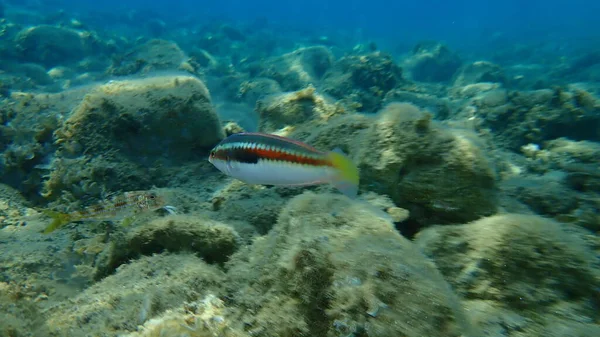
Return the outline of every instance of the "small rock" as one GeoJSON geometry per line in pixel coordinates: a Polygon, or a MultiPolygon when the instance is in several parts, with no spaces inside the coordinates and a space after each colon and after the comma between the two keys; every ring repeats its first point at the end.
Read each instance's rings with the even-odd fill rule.
{"type": "Polygon", "coordinates": [[[407,210],[402,208],[396,207],[391,207],[386,210],[386,211],[392,218],[395,223],[403,222],[404,221],[409,218],[410,214],[411,213],[407,210]]]}
{"type": "Polygon", "coordinates": [[[454,86],[465,86],[465,85],[485,82],[492,83],[506,83],[506,78],[500,66],[486,61],[478,61],[461,67],[455,76],[454,86]]]}
{"type": "Polygon", "coordinates": [[[228,136],[233,135],[231,134],[241,133],[245,131],[240,125],[234,122],[228,122],[223,128],[225,135],[228,136]]]}
{"type": "Polygon", "coordinates": [[[234,229],[224,224],[192,216],[182,215],[173,215],[154,220],[143,226],[136,228],[127,235],[123,252],[125,256],[148,255],[165,251],[175,252],[184,251],[193,252],[209,263],[223,263],[237,250],[240,240],[234,229]]]}
{"type": "Polygon", "coordinates": [[[424,82],[445,82],[450,80],[461,64],[460,58],[446,46],[438,43],[421,43],[413,48],[413,54],[409,59],[405,61],[405,66],[413,80],[424,82]]]}
{"type": "Polygon", "coordinates": [[[322,95],[316,92],[315,87],[310,86],[306,88],[298,91],[282,93],[269,96],[257,102],[256,109],[260,116],[259,125],[259,130],[266,132],[273,132],[288,126],[292,126],[312,120],[326,120],[336,114],[343,113],[343,108],[333,102],[331,102],[322,95]]]}

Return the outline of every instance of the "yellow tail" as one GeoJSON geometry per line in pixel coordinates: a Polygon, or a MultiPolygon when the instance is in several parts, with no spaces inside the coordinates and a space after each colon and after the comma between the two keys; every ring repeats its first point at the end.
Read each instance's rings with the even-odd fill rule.
{"type": "Polygon", "coordinates": [[[69,214],[63,213],[48,210],[44,210],[41,212],[52,219],[52,222],[47,226],[43,232],[45,234],[46,234],[50,233],[59,228],[71,222],[71,217],[69,214]]]}
{"type": "Polygon", "coordinates": [[[358,192],[359,180],[359,171],[356,165],[340,150],[337,149],[328,153],[328,157],[334,167],[338,170],[338,174],[331,183],[341,192],[350,198],[355,198],[358,192]]]}

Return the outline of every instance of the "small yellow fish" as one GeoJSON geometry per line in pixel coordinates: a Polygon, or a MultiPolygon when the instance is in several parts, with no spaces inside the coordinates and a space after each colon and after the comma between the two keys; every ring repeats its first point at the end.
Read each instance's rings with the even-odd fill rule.
{"type": "Polygon", "coordinates": [[[52,218],[50,225],[45,228],[44,233],[49,233],[71,222],[84,221],[123,221],[123,225],[129,225],[133,222],[135,217],[143,213],[148,213],[163,208],[170,213],[174,213],[174,207],[167,205],[164,196],[155,191],[130,191],[115,196],[109,199],[81,210],[68,213],[62,213],[43,209],[42,213],[52,218]]]}

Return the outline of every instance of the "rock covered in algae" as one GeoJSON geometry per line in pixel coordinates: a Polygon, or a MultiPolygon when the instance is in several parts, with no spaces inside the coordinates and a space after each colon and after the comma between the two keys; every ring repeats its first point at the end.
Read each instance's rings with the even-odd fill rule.
{"type": "Polygon", "coordinates": [[[284,128],[288,126],[293,126],[307,121],[316,120],[325,121],[332,116],[344,112],[343,107],[329,100],[321,94],[317,93],[315,87],[309,85],[307,88],[296,91],[270,95],[258,101],[256,106],[256,110],[259,114],[259,130],[266,132],[273,132],[284,128]]]}
{"type": "Polygon", "coordinates": [[[38,64],[32,63],[14,63],[9,61],[5,61],[2,66],[2,70],[10,73],[15,74],[21,77],[25,80],[29,81],[36,86],[41,87],[50,85],[54,84],[53,78],[49,75],[44,67],[38,64]]]}
{"type": "Polygon", "coordinates": [[[0,126],[0,170],[0,180],[20,190],[22,194],[31,200],[39,199],[39,191],[50,167],[49,163],[53,160],[55,152],[53,133],[61,124],[62,114],[66,111],[71,111],[84,96],[88,88],[84,87],[54,94],[50,93],[29,93],[13,91],[7,99],[0,101],[0,120],[3,125],[0,126]]]}
{"type": "MultiPolygon", "coordinates": [[[[600,200],[597,196],[600,191],[600,144],[592,141],[574,141],[564,138],[560,138],[545,143],[543,149],[539,149],[535,154],[536,163],[541,161],[540,166],[558,170],[563,173],[563,183],[565,187],[570,189],[569,194],[565,193],[558,196],[554,195],[547,199],[562,199],[558,208],[563,211],[557,218],[561,221],[577,224],[595,231],[600,230],[600,200]],[[568,215],[563,204],[572,204],[571,211],[568,215]],[[570,196],[570,200],[564,198],[565,195],[570,196]]],[[[550,202],[543,202],[550,207],[558,207],[558,203],[550,206],[550,202]]],[[[560,213],[553,210],[552,214],[560,213]]]]}
{"type": "Polygon", "coordinates": [[[234,180],[213,194],[211,200],[212,211],[216,211],[215,218],[228,224],[233,222],[242,221],[246,222],[254,228],[261,234],[265,234],[271,229],[277,218],[287,199],[291,195],[298,194],[302,192],[300,188],[296,189],[270,188],[259,185],[249,185],[240,181],[234,180]]]}
{"type": "Polygon", "coordinates": [[[278,82],[272,79],[268,78],[263,78],[259,77],[241,83],[239,89],[237,96],[249,104],[255,105],[257,101],[265,96],[280,93],[283,91],[280,86],[278,82]]]}
{"type": "Polygon", "coordinates": [[[72,299],[61,303],[49,309],[47,319],[39,334],[45,331],[49,335],[71,337],[96,335],[99,331],[104,336],[117,336],[136,331],[138,326],[144,324],[147,320],[168,310],[179,307],[182,303],[204,297],[209,294],[218,294],[218,289],[224,278],[224,274],[218,269],[203,262],[200,258],[185,254],[165,254],[143,257],[119,268],[116,273],[93,285],[72,299]]]}
{"type": "Polygon", "coordinates": [[[24,59],[33,62],[37,62],[48,66],[52,66],[80,60],[88,53],[92,51],[96,43],[94,36],[86,32],[81,32],[67,28],[51,26],[52,25],[40,25],[27,28],[23,30],[16,35],[15,40],[16,48],[24,59]]]}
{"type": "Polygon", "coordinates": [[[496,209],[495,186],[495,173],[492,163],[486,156],[483,147],[477,137],[462,130],[446,129],[432,120],[432,116],[410,104],[402,103],[391,103],[373,117],[357,114],[349,114],[331,119],[327,125],[319,126],[312,124],[298,127],[291,137],[301,139],[322,150],[342,148],[360,168],[361,188],[390,196],[396,205],[410,210],[412,218],[423,224],[469,221],[494,213],[496,209]]]}
{"type": "Polygon", "coordinates": [[[559,171],[552,171],[545,174],[532,176],[523,175],[507,179],[502,182],[501,187],[504,195],[509,196],[523,203],[538,214],[547,216],[556,217],[568,214],[577,209],[578,203],[577,192],[573,191],[566,183],[567,174],[559,171]]]}
{"type": "Polygon", "coordinates": [[[52,199],[57,197],[60,191],[68,191],[75,195],[97,194],[98,187],[107,191],[115,191],[117,182],[122,190],[145,189],[168,178],[163,169],[190,160],[197,160],[224,137],[219,119],[212,105],[209,93],[205,85],[194,76],[158,76],[142,79],[109,82],[89,92],[56,132],[57,142],[60,146],[57,159],[51,167],[52,171],[45,185],[45,196],[52,199]],[[90,191],[90,185],[96,185],[95,191],[90,191]]]}
{"type": "Polygon", "coordinates": [[[69,277],[75,270],[69,265],[68,254],[65,254],[60,240],[49,240],[39,235],[39,229],[28,220],[24,221],[25,217],[34,215],[35,211],[26,207],[27,203],[17,191],[0,183],[0,239],[2,252],[0,256],[0,336],[38,336],[32,332],[39,326],[43,324],[43,313],[49,302],[65,299],[80,287],[82,282],[69,277]]]}
{"type": "Polygon", "coordinates": [[[402,75],[402,69],[395,64],[391,55],[379,52],[375,52],[364,55],[352,55],[346,56],[337,61],[331,69],[324,75],[323,82],[323,88],[324,92],[338,99],[346,101],[346,104],[356,110],[367,112],[372,112],[377,111],[380,107],[381,102],[386,93],[398,85],[404,82],[402,75]]]}
{"type": "Polygon", "coordinates": [[[555,165],[564,169],[568,168],[569,164],[578,164],[582,165],[589,164],[600,164],[600,145],[598,142],[588,141],[574,141],[567,138],[558,138],[545,143],[544,148],[548,153],[549,160],[555,163],[555,165]]]}
{"type": "MultiPolygon", "coordinates": [[[[486,218],[464,225],[431,227],[419,233],[416,242],[423,251],[434,260],[445,277],[467,301],[466,306],[473,309],[474,316],[488,332],[504,327],[509,335],[538,336],[548,336],[544,326],[556,322],[579,325],[600,320],[597,308],[600,304],[599,288],[600,284],[599,260],[593,249],[593,241],[589,242],[584,233],[536,215],[504,214],[486,218]]],[[[596,336],[584,333],[580,336],[596,336]]],[[[591,332],[593,324],[588,324],[591,332]]]]}
{"type": "Polygon", "coordinates": [[[232,324],[223,316],[226,312],[226,308],[224,302],[212,294],[209,294],[200,300],[186,303],[180,307],[168,310],[162,315],[150,320],[137,332],[125,335],[122,337],[178,337],[182,336],[197,337],[219,336],[220,337],[236,337],[251,336],[239,330],[231,327],[232,324]]]}
{"type": "Polygon", "coordinates": [[[462,66],[456,73],[454,80],[454,86],[464,86],[477,83],[506,83],[506,78],[500,66],[490,62],[484,61],[478,61],[462,66]]]}
{"type": "Polygon", "coordinates": [[[209,263],[223,263],[236,251],[241,240],[232,228],[224,224],[213,221],[192,216],[180,215],[174,215],[156,219],[134,229],[127,234],[120,252],[129,257],[137,255],[149,255],[166,251],[173,252],[184,251],[193,252],[209,263]]]}
{"type": "Polygon", "coordinates": [[[332,65],[334,61],[334,57],[330,50],[323,46],[313,46],[295,50],[291,52],[253,65],[250,72],[258,77],[270,78],[278,82],[283,90],[288,91],[299,90],[310,85],[317,85],[325,73],[332,65]]]}
{"type": "Polygon", "coordinates": [[[182,155],[181,151],[189,153],[191,149],[206,149],[222,139],[223,135],[218,118],[212,106],[209,92],[205,85],[194,76],[159,76],[136,80],[112,81],[87,94],[81,103],[65,121],[61,129],[57,131],[59,137],[58,141],[69,154],[79,154],[83,152],[116,149],[140,157],[166,154],[173,155],[182,155]]]}
{"type": "Polygon", "coordinates": [[[425,258],[412,243],[398,234],[387,220],[380,218],[364,205],[340,196],[327,194],[321,195],[307,192],[292,199],[281,213],[276,225],[267,237],[257,241],[254,245],[235,254],[228,266],[229,281],[227,287],[237,306],[234,310],[251,335],[270,336],[466,336],[470,331],[464,319],[459,302],[432,263],[425,258]]]}
{"type": "Polygon", "coordinates": [[[552,90],[548,89],[527,91],[512,91],[503,93],[499,90],[495,90],[475,99],[470,103],[475,109],[475,116],[481,119],[483,126],[493,129],[496,143],[507,148],[517,151],[522,147],[530,143],[539,144],[556,138],[565,137],[576,140],[600,141],[600,135],[597,131],[600,125],[599,110],[600,112],[600,101],[596,96],[585,90],[574,87],[559,88],[552,90]]]}
{"type": "Polygon", "coordinates": [[[195,69],[189,62],[189,58],[179,46],[174,42],[160,39],[152,39],[134,48],[110,67],[107,71],[114,75],[129,75],[137,73],[148,73],[153,71],[170,70],[181,70],[195,73],[195,69]]]}
{"type": "Polygon", "coordinates": [[[436,119],[444,119],[448,118],[450,113],[454,108],[455,103],[446,96],[447,94],[445,89],[443,93],[438,90],[429,88],[423,89],[415,86],[409,87],[408,86],[395,88],[387,92],[381,104],[385,106],[390,103],[395,102],[410,103],[422,109],[432,112],[436,117],[436,119]]]}
{"type": "Polygon", "coordinates": [[[454,74],[461,65],[461,61],[458,55],[452,51],[446,46],[442,44],[433,42],[418,43],[414,48],[412,56],[406,60],[405,67],[408,71],[409,76],[416,81],[429,82],[443,82],[450,81],[454,74]]]}

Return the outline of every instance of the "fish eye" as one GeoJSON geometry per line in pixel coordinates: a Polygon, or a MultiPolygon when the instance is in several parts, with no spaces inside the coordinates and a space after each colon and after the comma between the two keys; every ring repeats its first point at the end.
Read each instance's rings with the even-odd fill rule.
{"type": "Polygon", "coordinates": [[[215,151],[214,150],[210,152],[210,157],[214,157],[215,155],[215,151]]]}
{"type": "Polygon", "coordinates": [[[157,197],[154,195],[150,195],[150,197],[149,195],[150,199],[154,199],[157,197]]]}

